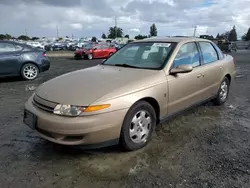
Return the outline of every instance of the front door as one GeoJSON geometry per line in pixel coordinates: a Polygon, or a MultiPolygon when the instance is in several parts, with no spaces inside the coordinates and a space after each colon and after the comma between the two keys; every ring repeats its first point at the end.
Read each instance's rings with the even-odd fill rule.
{"type": "Polygon", "coordinates": [[[95,58],[99,58],[103,57],[103,49],[102,45],[97,45],[95,48],[94,52],[94,56],[95,58]]]}
{"type": "Polygon", "coordinates": [[[197,46],[194,42],[190,42],[183,45],[177,55],[171,67],[171,68],[175,68],[183,64],[191,64],[193,67],[193,71],[186,73],[180,73],[176,75],[167,75],[168,87],[168,116],[175,113],[192,105],[201,101],[203,97],[201,96],[203,85],[202,87],[203,77],[203,68],[201,65],[201,61],[200,54],[198,50],[197,46]]]}

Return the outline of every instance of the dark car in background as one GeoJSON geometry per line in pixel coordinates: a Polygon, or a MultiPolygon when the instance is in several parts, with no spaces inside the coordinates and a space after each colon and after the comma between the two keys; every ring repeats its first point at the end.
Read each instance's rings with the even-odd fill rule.
{"type": "Polygon", "coordinates": [[[15,76],[21,76],[23,79],[28,80],[34,80],[38,75],[41,72],[47,71],[50,67],[50,62],[46,54],[46,51],[44,50],[29,46],[29,45],[19,43],[10,41],[0,41],[0,77],[15,76]]]}
{"type": "Polygon", "coordinates": [[[66,50],[67,48],[67,43],[59,42],[55,42],[57,43],[52,43],[45,46],[45,50],[48,51],[53,51],[66,50]]]}
{"type": "Polygon", "coordinates": [[[237,51],[237,47],[236,43],[232,42],[219,42],[218,45],[220,49],[224,52],[230,52],[235,51],[236,52],[237,51]]]}

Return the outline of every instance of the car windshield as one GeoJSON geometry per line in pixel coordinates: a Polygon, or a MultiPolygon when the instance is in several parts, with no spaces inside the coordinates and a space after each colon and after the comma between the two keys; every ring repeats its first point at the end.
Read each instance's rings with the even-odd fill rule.
{"type": "Polygon", "coordinates": [[[158,42],[146,42],[142,43],[132,43],[128,44],[114,54],[102,64],[107,65],[121,66],[134,68],[153,69],[158,69],[162,67],[170,54],[172,50],[175,45],[175,43],[165,42],[162,43],[158,42]]]}

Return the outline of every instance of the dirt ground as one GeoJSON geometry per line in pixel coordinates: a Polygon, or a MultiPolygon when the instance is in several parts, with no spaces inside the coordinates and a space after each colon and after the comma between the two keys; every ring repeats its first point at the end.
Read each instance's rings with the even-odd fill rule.
{"type": "Polygon", "coordinates": [[[237,61],[237,76],[234,84],[231,89],[229,100],[224,106],[218,107],[208,103],[176,117],[167,123],[158,126],[152,142],[145,148],[139,151],[127,153],[122,152],[118,147],[113,147],[89,151],[84,150],[79,147],[67,147],[54,144],[44,140],[22,123],[24,103],[39,84],[61,74],[95,65],[102,60],[75,60],[64,57],[51,58],[52,65],[49,71],[41,74],[36,81],[22,81],[17,78],[0,79],[0,188],[29,188],[42,187],[69,188],[73,187],[82,188],[114,188],[118,187],[131,188],[141,187],[146,188],[180,188],[184,187],[199,188],[223,187],[227,188],[236,187],[250,187],[250,78],[250,51],[240,51],[234,54],[237,61]]]}

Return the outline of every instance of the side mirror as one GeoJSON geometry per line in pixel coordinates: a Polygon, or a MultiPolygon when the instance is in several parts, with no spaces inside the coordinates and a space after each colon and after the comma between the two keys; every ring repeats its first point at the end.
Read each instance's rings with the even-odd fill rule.
{"type": "Polygon", "coordinates": [[[180,65],[175,68],[174,68],[170,70],[170,74],[171,74],[186,73],[191,72],[193,69],[192,65],[182,64],[184,65],[180,65]]]}

